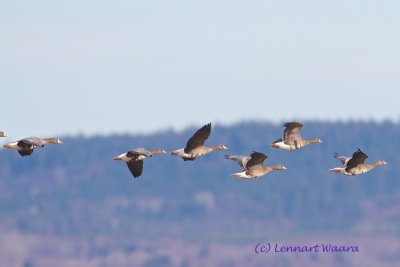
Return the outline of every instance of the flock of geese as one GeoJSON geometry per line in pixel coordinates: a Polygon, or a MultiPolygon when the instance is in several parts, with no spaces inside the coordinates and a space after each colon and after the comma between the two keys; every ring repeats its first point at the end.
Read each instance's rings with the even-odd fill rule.
{"type": "MultiPolygon", "coordinates": [[[[241,171],[231,175],[235,177],[251,179],[259,177],[275,170],[283,170],[287,169],[284,165],[280,164],[273,166],[264,166],[264,162],[267,157],[264,153],[254,151],[250,156],[230,155],[225,155],[225,158],[236,162],[241,166],[241,171]]],[[[213,151],[229,149],[224,145],[204,146],[205,142],[211,134],[211,123],[205,125],[194,133],[192,137],[187,142],[185,147],[172,151],[170,155],[180,157],[185,161],[192,161],[213,151]]],[[[371,164],[366,164],[365,160],[369,157],[359,149],[350,157],[342,156],[336,153],[335,157],[341,162],[342,166],[330,169],[328,170],[341,174],[349,176],[359,175],[365,173],[378,166],[386,164],[382,159],[371,164]]],[[[303,126],[300,122],[289,122],[284,124],[285,129],[283,133],[283,137],[272,143],[270,146],[276,148],[286,150],[296,150],[313,143],[321,143],[322,141],[318,138],[306,140],[301,137],[300,131],[303,126]]],[[[168,154],[165,150],[161,149],[150,151],[144,148],[138,148],[114,157],[113,159],[122,161],[126,163],[132,175],[136,178],[142,175],[143,169],[143,160],[155,155],[168,154]]],[[[45,138],[29,137],[4,145],[3,148],[15,150],[22,156],[27,156],[32,154],[35,148],[43,147],[47,144],[62,144],[63,142],[57,138],[45,138]]],[[[5,133],[0,131],[0,137],[5,137],[5,133]]]]}

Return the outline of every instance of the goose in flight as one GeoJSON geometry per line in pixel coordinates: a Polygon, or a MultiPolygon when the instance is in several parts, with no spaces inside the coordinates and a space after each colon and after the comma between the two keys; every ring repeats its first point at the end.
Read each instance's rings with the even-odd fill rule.
{"type": "Polygon", "coordinates": [[[7,149],[11,149],[16,150],[22,156],[28,156],[32,154],[34,149],[38,147],[44,147],[45,145],[50,143],[55,144],[61,144],[63,143],[60,139],[56,138],[45,138],[31,137],[27,137],[29,138],[24,138],[18,141],[13,142],[5,145],[3,147],[7,149]]]}
{"type": "Polygon", "coordinates": [[[300,131],[303,126],[304,125],[298,122],[289,122],[284,124],[285,129],[283,134],[283,138],[279,139],[272,144],[270,145],[273,147],[282,149],[287,150],[296,150],[313,143],[321,143],[322,141],[318,138],[316,138],[308,140],[302,138],[300,134],[300,131]]]}
{"type": "MultiPolygon", "coordinates": [[[[254,151],[250,156],[250,158],[247,162],[243,171],[241,172],[235,173],[231,175],[238,178],[243,178],[250,179],[259,177],[269,173],[270,172],[276,170],[283,170],[288,169],[283,165],[281,164],[273,166],[264,166],[263,163],[266,158],[267,160],[267,155],[264,154],[259,152],[254,151]]],[[[229,159],[236,161],[234,158],[225,157],[229,159]]],[[[242,160],[244,159],[246,158],[242,158],[242,160]]],[[[240,162],[239,165],[241,165],[240,162]]]]}
{"type": "Polygon", "coordinates": [[[181,157],[185,161],[191,160],[192,161],[199,157],[203,156],[213,151],[218,150],[225,150],[229,148],[221,144],[208,147],[204,145],[204,143],[210,135],[211,131],[211,123],[205,125],[196,132],[187,142],[186,147],[173,151],[169,154],[181,157]]]}
{"type": "Polygon", "coordinates": [[[136,178],[140,176],[141,176],[143,169],[143,160],[147,158],[151,157],[154,155],[164,154],[168,153],[165,150],[161,149],[150,151],[143,148],[138,148],[133,150],[132,150],[117,156],[112,159],[121,161],[126,162],[126,163],[132,175],[136,178]]]}
{"type": "Polygon", "coordinates": [[[340,156],[339,156],[336,152],[335,157],[341,161],[342,165],[342,167],[338,167],[330,169],[328,170],[338,173],[349,176],[359,175],[365,173],[378,166],[384,165],[388,163],[382,160],[377,161],[371,164],[366,164],[365,161],[368,157],[364,152],[359,149],[355,152],[354,152],[351,158],[350,157],[340,156]]]}

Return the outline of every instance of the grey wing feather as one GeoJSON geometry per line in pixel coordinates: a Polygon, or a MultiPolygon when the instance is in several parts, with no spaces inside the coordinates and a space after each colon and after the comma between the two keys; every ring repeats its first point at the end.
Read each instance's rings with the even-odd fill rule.
{"type": "Polygon", "coordinates": [[[343,164],[342,165],[346,166],[348,162],[351,158],[349,157],[344,156],[340,155],[337,153],[335,153],[334,156],[336,159],[341,160],[339,161],[343,164]]]}
{"type": "Polygon", "coordinates": [[[286,141],[292,142],[295,140],[301,139],[300,131],[303,126],[301,123],[295,122],[288,122],[290,123],[285,123],[284,126],[286,127],[284,131],[283,139],[286,141]]]}
{"type": "Polygon", "coordinates": [[[231,155],[225,155],[224,157],[227,159],[232,160],[238,163],[243,170],[245,170],[248,162],[248,161],[252,158],[247,156],[231,155]]]}

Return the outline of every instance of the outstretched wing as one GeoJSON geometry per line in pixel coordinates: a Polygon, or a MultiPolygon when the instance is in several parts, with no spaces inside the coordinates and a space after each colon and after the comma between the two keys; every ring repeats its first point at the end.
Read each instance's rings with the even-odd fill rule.
{"type": "Polygon", "coordinates": [[[359,164],[363,164],[364,162],[368,157],[366,154],[359,149],[355,152],[354,152],[352,157],[347,163],[346,169],[344,170],[348,171],[353,168],[358,166],[359,164]]]}
{"type": "Polygon", "coordinates": [[[194,149],[198,147],[203,145],[206,139],[210,136],[211,130],[211,123],[205,125],[196,132],[188,141],[184,150],[185,153],[189,153],[194,149]]]}
{"type": "Polygon", "coordinates": [[[264,161],[267,157],[265,154],[258,152],[254,151],[250,156],[251,157],[249,161],[247,162],[246,167],[248,169],[257,165],[262,165],[264,161]]]}
{"type": "Polygon", "coordinates": [[[285,128],[286,127],[284,131],[283,138],[285,142],[285,143],[288,142],[290,143],[295,141],[294,140],[302,139],[301,138],[300,131],[303,126],[301,123],[295,122],[289,122],[284,124],[285,128]]]}
{"type": "Polygon", "coordinates": [[[141,176],[143,169],[143,160],[131,160],[127,162],[127,165],[130,171],[134,177],[135,178],[141,176]]]}
{"type": "Polygon", "coordinates": [[[232,160],[238,163],[243,170],[247,169],[246,168],[247,162],[252,158],[247,156],[231,155],[225,155],[224,157],[227,159],[232,160]]]}

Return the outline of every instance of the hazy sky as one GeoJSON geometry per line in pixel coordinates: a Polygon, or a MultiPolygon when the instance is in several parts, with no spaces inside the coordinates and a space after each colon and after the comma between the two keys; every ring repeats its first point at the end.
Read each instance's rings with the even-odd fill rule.
{"type": "Polygon", "coordinates": [[[0,9],[0,129],[15,137],[75,134],[145,133],[168,128],[180,129],[190,125],[202,125],[208,122],[228,124],[246,119],[279,122],[287,120],[305,120],[390,119],[397,122],[400,118],[400,2],[396,0],[389,1],[347,0],[272,0],[237,0],[101,1],[97,0],[81,1],[4,1],[0,9]]]}

